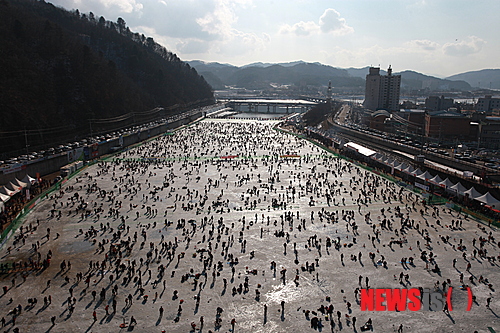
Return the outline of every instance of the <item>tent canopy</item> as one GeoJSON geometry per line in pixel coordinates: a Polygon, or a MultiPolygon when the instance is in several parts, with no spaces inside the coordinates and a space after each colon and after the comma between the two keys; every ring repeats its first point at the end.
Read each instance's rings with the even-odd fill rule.
{"type": "Polygon", "coordinates": [[[487,205],[494,207],[500,206],[500,201],[495,198],[488,192],[485,194],[474,199],[487,205]]]}
{"type": "Polygon", "coordinates": [[[403,163],[396,161],[395,160],[394,167],[396,170],[401,170],[401,165],[402,167],[403,163]]]}
{"type": "Polygon", "coordinates": [[[408,168],[408,165],[407,164],[403,162],[403,163],[396,167],[397,170],[401,170],[402,171],[408,168]]]}
{"type": "Polygon", "coordinates": [[[402,170],[404,172],[409,174],[413,174],[415,170],[413,167],[414,166],[409,165],[408,167],[402,170]]]}
{"type": "Polygon", "coordinates": [[[413,169],[415,170],[411,173],[415,176],[418,176],[424,173],[421,169],[420,171],[420,168],[416,168],[418,169],[413,169]]]}
{"type": "Polygon", "coordinates": [[[13,191],[8,189],[6,186],[2,186],[1,188],[0,186],[0,193],[5,195],[10,196],[14,195],[16,192],[13,191]]]}
{"type": "Polygon", "coordinates": [[[0,193],[0,201],[4,203],[8,201],[8,199],[9,201],[11,197],[9,195],[2,193],[0,193]]]}
{"type": "Polygon", "coordinates": [[[32,186],[30,185],[34,185],[37,181],[37,179],[32,177],[27,174],[26,174],[24,178],[20,181],[27,184],[28,184],[28,188],[32,186]]]}
{"type": "Polygon", "coordinates": [[[421,175],[417,175],[417,178],[424,180],[428,180],[432,178],[433,177],[428,171],[424,171],[426,172],[419,174],[421,175]]]}
{"type": "Polygon", "coordinates": [[[453,182],[448,179],[450,178],[446,178],[446,179],[440,182],[439,185],[446,188],[450,188],[450,187],[454,186],[453,182]]]}
{"type": "Polygon", "coordinates": [[[479,192],[473,187],[470,188],[470,189],[464,192],[464,194],[468,195],[470,199],[471,198],[474,199],[483,195],[479,192]]]}
{"type": "Polygon", "coordinates": [[[430,179],[429,178],[429,182],[434,183],[432,184],[436,184],[438,185],[443,181],[442,178],[440,178],[438,174],[437,175],[430,179]]]}
{"type": "Polygon", "coordinates": [[[25,188],[28,186],[28,183],[21,181],[16,178],[12,182],[12,184],[18,187],[25,188]]]}
{"type": "Polygon", "coordinates": [[[374,151],[370,149],[356,143],[352,142],[348,142],[345,146],[346,146],[350,149],[355,151],[365,156],[369,157],[376,154],[376,151],[374,151]]]}
{"type": "Polygon", "coordinates": [[[464,186],[459,182],[458,183],[450,187],[451,190],[453,190],[458,193],[463,195],[467,188],[464,186]]]}

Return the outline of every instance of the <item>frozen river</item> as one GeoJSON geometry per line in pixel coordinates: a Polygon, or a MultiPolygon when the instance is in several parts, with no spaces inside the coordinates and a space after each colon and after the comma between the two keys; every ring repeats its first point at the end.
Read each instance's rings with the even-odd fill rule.
{"type": "Polygon", "coordinates": [[[403,332],[487,332],[489,327],[500,331],[498,316],[500,302],[495,295],[499,278],[497,231],[442,206],[424,207],[418,196],[380,177],[322,150],[309,142],[273,129],[276,121],[222,120],[204,120],[167,136],[162,136],[88,167],[63,185],[61,191],[41,202],[26,218],[23,225],[1,250],[2,264],[20,263],[20,267],[1,275],[5,293],[0,299],[0,317],[5,319],[4,331],[35,332],[230,332],[360,332],[363,325],[371,318],[373,332],[397,332],[401,324],[403,332]],[[368,288],[426,288],[440,292],[453,288],[453,311],[361,311],[359,289],[368,288]],[[471,288],[476,300],[470,311],[466,311],[468,294],[461,286],[471,288]]]}

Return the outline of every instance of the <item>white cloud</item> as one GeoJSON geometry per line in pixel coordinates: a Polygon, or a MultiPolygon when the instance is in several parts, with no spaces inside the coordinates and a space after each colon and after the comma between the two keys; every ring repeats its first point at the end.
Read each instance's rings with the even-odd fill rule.
{"type": "Polygon", "coordinates": [[[203,31],[207,32],[212,35],[219,36],[218,39],[222,39],[226,36],[231,35],[231,28],[233,24],[237,21],[237,17],[232,9],[229,4],[225,3],[225,1],[217,1],[215,4],[215,9],[212,11],[207,13],[202,17],[195,19],[196,23],[200,26],[203,31]]]}
{"type": "Polygon", "coordinates": [[[252,33],[247,33],[235,30],[234,30],[231,38],[217,46],[217,49],[213,48],[216,53],[221,55],[230,54],[234,57],[238,57],[242,55],[247,56],[253,54],[257,54],[261,51],[265,50],[270,43],[271,39],[268,34],[263,34],[262,36],[252,33]]]}
{"type": "Polygon", "coordinates": [[[439,44],[435,42],[428,40],[413,40],[411,41],[406,43],[405,45],[411,48],[413,48],[428,51],[433,51],[439,48],[439,44]]]}
{"type": "Polygon", "coordinates": [[[143,9],[143,5],[140,1],[134,0],[70,0],[62,0],[57,2],[67,8],[79,8],[81,12],[94,11],[97,15],[102,15],[101,13],[97,13],[97,10],[106,11],[111,10],[119,15],[123,13],[130,14],[128,13],[139,12],[143,9]]]}
{"type": "Polygon", "coordinates": [[[179,41],[176,45],[177,50],[183,54],[200,54],[208,52],[210,47],[209,43],[208,43],[204,41],[193,39],[188,39],[190,40],[183,41],[179,41]]]}
{"type": "Polygon", "coordinates": [[[339,16],[341,15],[334,9],[330,8],[325,10],[319,19],[319,24],[312,21],[305,22],[301,21],[291,26],[287,24],[281,26],[279,33],[284,34],[294,34],[298,36],[306,36],[314,34],[324,33],[326,34],[330,33],[338,36],[348,34],[354,31],[353,27],[348,26],[345,19],[339,16]]]}
{"type": "Polygon", "coordinates": [[[319,23],[322,32],[327,33],[333,33],[337,35],[344,35],[353,32],[354,30],[352,27],[348,26],[345,19],[340,17],[340,13],[338,13],[335,9],[329,8],[323,14],[320,18],[319,23]]]}
{"type": "Polygon", "coordinates": [[[316,23],[311,21],[307,22],[302,21],[297,23],[296,23],[292,26],[291,26],[287,24],[284,25],[280,28],[279,33],[284,34],[294,34],[298,36],[307,36],[311,34],[319,32],[320,28],[319,27],[316,23]]]}
{"type": "Polygon", "coordinates": [[[180,53],[181,58],[185,55],[203,58],[219,54],[234,56],[261,50],[271,41],[269,35],[243,31],[236,29],[238,18],[237,12],[249,4],[249,0],[205,0],[200,2],[192,0],[178,1],[158,0],[160,7],[147,5],[144,10],[146,16],[156,18],[146,24],[149,28],[141,25],[140,29],[146,32],[156,40],[165,45],[173,46],[172,51],[180,53]],[[174,12],[176,15],[167,15],[174,12]]]}
{"type": "Polygon", "coordinates": [[[122,12],[127,13],[131,13],[135,11],[139,11],[143,8],[143,4],[138,2],[135,0],[102,0],[103,5],[108,8],[115,7],[116,7],[122,12]]]}
{"type": "Polygon", "coordinates": [[[466,40],[462,40],[444,44],[443,46],[443,50],[446,55],[461,57],[480,52],[482,48],[486,43],[486,41],[478,37],[474,36],[469,36],[466,40]]]}
{"type": "Polygon", "coordinates": [[[410,3],[407,6],[407,8],[412,9],[424,9],[428,4],[426,0],[417,0],[417,1],[410,3]]]}

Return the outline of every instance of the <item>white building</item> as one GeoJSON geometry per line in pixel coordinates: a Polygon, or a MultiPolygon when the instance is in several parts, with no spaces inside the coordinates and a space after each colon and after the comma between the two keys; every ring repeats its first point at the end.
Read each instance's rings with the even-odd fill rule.
{"type": "Polygon", "coordinates": [[[392,75],[392,68],[389,66],[387,75],[380,75],[380,68],[376,67],[370,67],[369,73],[366,77],[366,82],[364,106],[369,109],[372,110],[384,109],[390,111],[395,111],[399,110],[399,102],[401,79],[401,75],[392,75]]]}

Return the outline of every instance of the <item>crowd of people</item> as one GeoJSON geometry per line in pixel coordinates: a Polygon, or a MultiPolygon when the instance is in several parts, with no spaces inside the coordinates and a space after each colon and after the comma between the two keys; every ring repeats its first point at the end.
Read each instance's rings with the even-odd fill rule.
{"type": "Polygon", "coordinates": [[[427,288],[446,293],[449,286],[474,289],[475,305],[481,312],[436,312],[426,323],[445,333],[449,325],[469,331],[474,325],[495,320],[495,281],[498,274],[496,230],[472,220],[443,206],[429,206],[417,195],[389,181],[322,150],[307,141],[273,130],[274,121],[205,120],[169,135],[162,136],[88,167],[34,209],[16,233],[2,249],[1,273],[3,288],[0,329],[28,333],[36,324],[41,330],[69,331],[61,327],[77,327],[83,331],[100,331],[118,327],[139,331],[192,332],[230,331],[234,332],[377,331],[413,331],[408,314],[400,316],[360,311],[360,290],[364,288],[427,288]]]}

